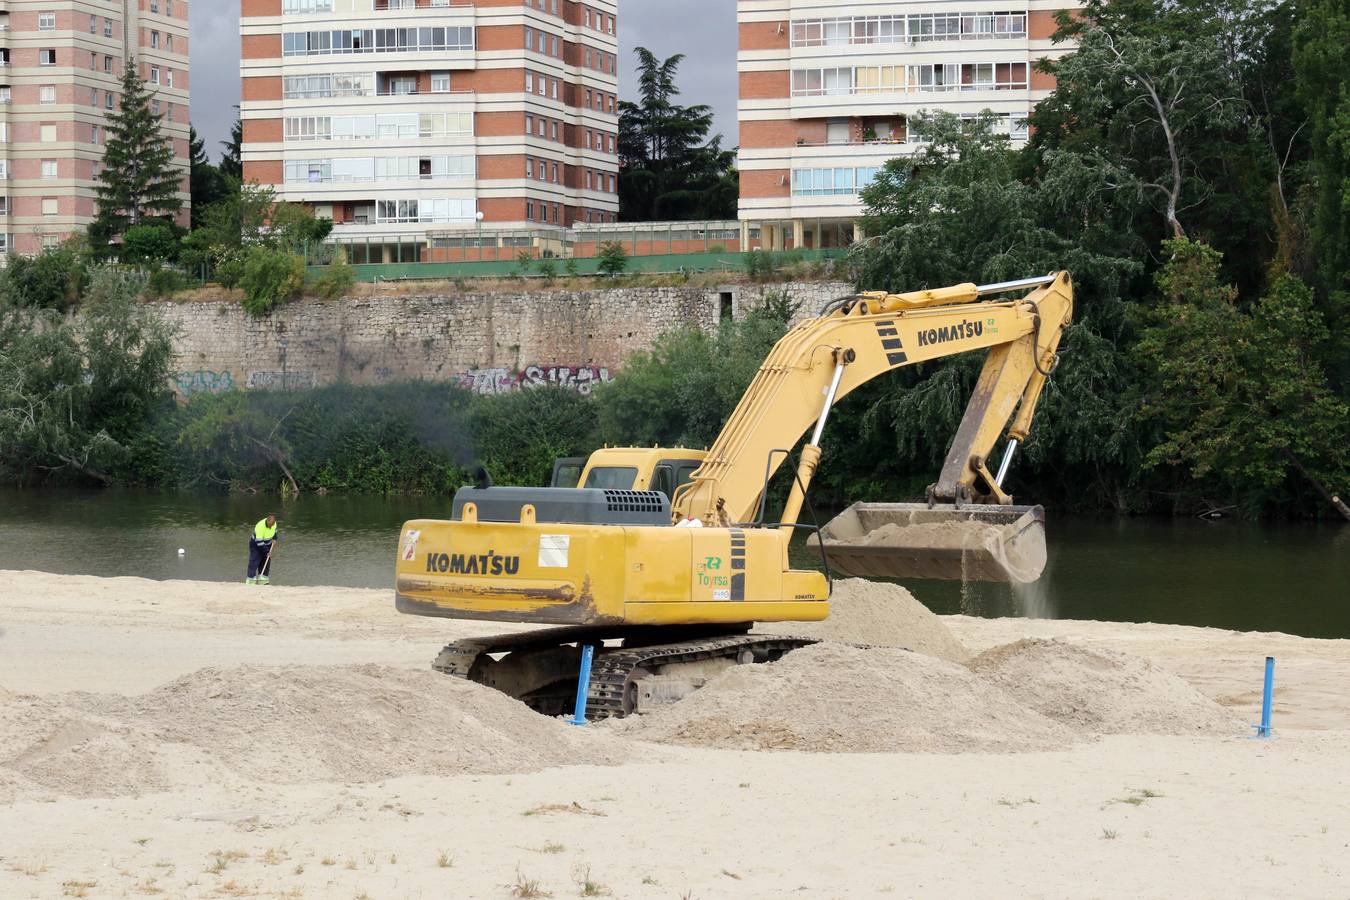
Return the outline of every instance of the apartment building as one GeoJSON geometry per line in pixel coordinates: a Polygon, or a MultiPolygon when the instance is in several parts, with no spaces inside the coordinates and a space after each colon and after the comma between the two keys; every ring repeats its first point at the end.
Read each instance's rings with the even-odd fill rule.
{"type": "Polygon", "coordinates": [[[3,0],[0,4],[0,202],[0,253],[33,254],[87,228],[95,214],[95,186],[107,136],[107,115],[118,107],[125,60],[134,59],[154,96],[153,102],[175,147],[175,162],[183,168],[184,225],[188,201],[189,81],[188,0],[3,0]]]}
{"type": "Polygon", "coordinates": [[[1032,69],[1036,58],[1060,56],[1071,48],[1051,44],[1057,10],[1075,5],[1073,0],[930,0],[924,3],[845,0],[737,0],[741,203],[742,247],[749,250],[751,226],[759,226],[765,249],[845,246],[853,240],[862,208],[858,193],[890,158],[916,152],[924,139],[909,122],[916,112],[943,110],[970,117],[989,109],[999,116],[999,127],[1019,143],[1027,138],[1026,119],[1035,103],[1053,90],[1053,78],[1032,69]]]}
{"type": "Polygon", "coordinates": [[[242,0],[243,155],[246,179],[273,186],[281,199],[304,203],[335,222],[334,240],[348,245],[352,261],[411,261],[472,255],[465,243],[495,241],[501,229],[558,228],[617,220],[618,0],[242,0]]]}

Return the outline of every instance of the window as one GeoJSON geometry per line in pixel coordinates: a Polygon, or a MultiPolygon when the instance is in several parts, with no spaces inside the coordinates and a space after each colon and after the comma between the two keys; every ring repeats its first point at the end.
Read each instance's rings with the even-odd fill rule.
{"type": "Polygon", "coordinates": [[[40,125],[40,141],[44,143],[55,143],[57,140],[57,125],[50,123],[45,123],[40,125]]]}
{"type": "Polygon", "coordinates": [[[9,213],[8,195],[0,195],[0,215],[8,215],[9,213]]]}
{"type": "Polygon", "coordinates": [[[56,160],[47,160],[45,159],[41,161],[41,179],[50,180],[58,178],[58,165],[56,160]]]}
{"type": "Polygon", "coordinates": [[[42,198],[41,205],[42,215],[47,216],[58,216],[59,206],[57,198],[42,198]]]}
{"type": "Polygon", "coordinates": [[[112,91],[107,91],[105,97],[105,101],[104,105],[106,110],[110,110],[114,109],[114,95],[112,91]]]}
{"type": "Polygon", "coordinates": [[[792,169],[792,193],[796,196],[853,195],[869,184],[879,171],[879,167],[836,167],[838,168],[792,169]]]}
{"type": "Polygon", "coordinates": [[[95,15],[90,15],[89,20],[89,33],[93,34],[97,34],[98,24],[98,17],[95,15]]]}
{"type": "Polygon", "coordinates": [[[43,66],[52,66],[56,65],[56,49],[40,49],[39,54],[39,63],[43,66]]]}
{"type": "Polygon", "coordinates": [[[1002,39],[1023,38],[1027,37],[1025,12],[949,12],[902,15],[860,16],[797,20],[791,24],[791,46],[830,46],[852,44],[916,43],[932,41],[1002,39]]]}
{"type": "Polygon", "coordinates": [[[527,199],[526,204],[526,219],[530,221],[534,221],[534,201],[531,199],[527,199]]]}
{"type": "Polygon", "coordinates": [[[156,85],[161,83],[160,69],[159,66],[152,65],[150,68],[149,83],[156,85]]]}
{"type": "Polygon", "coordinates": [[[54,12],[40,12],[38,16],[38,26],[39,30],[55,30],[56,26],[56,16],[54,12]]]}
{"type": "Polygon", "coordinates": [[[54,85],[42,85],[40,88],[40,104],[54,104],[56,101],[56,91],[54,85]]]}
{"type": "Polygon", "coordinates": [[[474,27],[416,27],[283,32],[283,56],[303,56],[366,53],[406,52],[440,52],[475,49],[474,27]]]}
{"type": "Polygon", "coordinates": [[[525,133],[528,135],[532,135],[534,130],[534,118],[531,114],[526,114],[525,119],[525,133]]]}
{"type": "Polygon", "coordinates": [[[113,73],[114,69],[113,62],[113,57],[110,55],[105,55],[103,59],[103,70],[108,73],[113,73]]]}
{"type": "Polygon", "coordinates": [[[150,30],[150,45],[152,49],[158,49],[160,45],[160,33],[156,30],[150,30]]]}
{"type": "Polygon", "coordinates": [[[105,18],[103,28],[104,36],[111,37],[114,35],[114,27],[113,20],[109,18],[105,18]]]}
{"type": "Polygon", "coordinates": [[[559,141],[559,126],[557,121],[553,121],[551,124],[551,139],[555,141],[559,141]]]}
{"type": "Polygon", "coordinates": [[[450,92],[451,88],[451,80],[450,73],[445,71],[431,73],[431,92],[443,93],[450,92]]]}
{"type": "Polygon", "coordinates": [[[101,130],[99,124],[93,124],[91,127],[91,143],[96,144],[100,143],[100,138],[101,130]]]}
{"type": "Polygon", "coordinates": [[[534,178],[534,162],[532,158],[526,156],[525,161],[525,174],[527,178],[534,178]]]}

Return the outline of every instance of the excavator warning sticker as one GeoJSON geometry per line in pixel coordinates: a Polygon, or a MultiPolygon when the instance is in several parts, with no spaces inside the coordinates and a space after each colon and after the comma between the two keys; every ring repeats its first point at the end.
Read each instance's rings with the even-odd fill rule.
{"type": "Polygon", "coordinates": [[[539,568],[566,568],[569,564],[570,535],[545,535],[540,536],[539,542],[538,563],[539,568]]]}
{"type": "Polygon", "coordinates": [[[413,561],[416,556],[417,545],[420,538],[420,530],[409,530],[406,535],[401,557],[403,561],[413,561]]]}

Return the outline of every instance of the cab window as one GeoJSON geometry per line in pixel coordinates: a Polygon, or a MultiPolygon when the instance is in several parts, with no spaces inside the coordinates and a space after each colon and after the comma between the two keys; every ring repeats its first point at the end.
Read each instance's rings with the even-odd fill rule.
{"type": "Polygon", "coordinates": [[[586,478],[584,487],[591,488],[621,490],[632,490],[637,476],[637,467],[598,467],[592,469],[586,478]]]}
{"type": "Polygon", "coordinates": [[[672,496],[674,489],[674,471],[672,467],[667,465],[659,465],[654,471],[649,490],[662,492],[669,500],[672,496]]]}
{"type": "Polygon", "coordinates": [[[676,470],[676,488],[690,482],[694,473],[700,467],[701,463],[697,462],[692,462],[679,465],[676,470]]]}

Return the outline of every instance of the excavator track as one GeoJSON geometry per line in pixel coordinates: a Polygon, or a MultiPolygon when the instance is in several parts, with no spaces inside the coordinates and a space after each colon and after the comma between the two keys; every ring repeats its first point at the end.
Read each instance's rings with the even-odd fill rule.
{"type": "Polygon", "coordinates": [[[614,628],[565,627],[462,640],[445,646],[432,665],[436,671],[497,688],[545,714],[559,714],[572,710],[580,644],[595,644],[586,716],[589,722],[631,714],[638,703],[638,685],[652,673],[675,665],[725,659],[742,664],[774,661],[792,650],[819,642],[815,639],[743,633],[748,626],[737,626],[738,634],[703,630],[703,634],[672,642],[672,628],[660,628],[664,643],[645,643],[657,636],[643,628],[614,628]],[[497,679],[493,654],[520,654],[533,680],[507,677],[497,679]],[[566,689],[517,691],[512,686],[547,679],[553,676],[570,685],[566,689]],[[623,646],[604,646],[604,640],[622,639],[623,646]]]}

